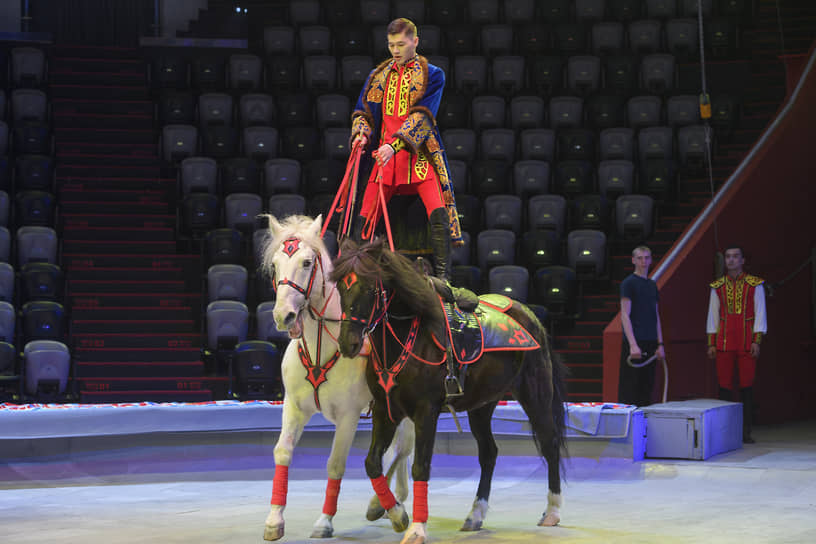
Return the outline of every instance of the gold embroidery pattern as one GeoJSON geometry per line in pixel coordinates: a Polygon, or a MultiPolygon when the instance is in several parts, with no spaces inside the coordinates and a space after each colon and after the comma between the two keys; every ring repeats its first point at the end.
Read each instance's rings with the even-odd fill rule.
{"type": "Polygon", "coordinates": [[[743,301],[745,289],[745,284],[742,278],[738,278],[735,283],[734,310],[734,314],[743,314],[743,301]]]}
{"type": "Polygon", "coordinates": [[[381,86],[377,85],[371,87],[367,96],[367,101],[375,103],[381,103],[383,98],[383,91],[381,86]]]}
{"type": "Polygon", "coordinates": [[[408,113],[409,97],[411,86],[411,69],[406,69],[403,74],[400,87],[398,116],[403,116],[408,113]]]}
{"type": "Polygon", "coordinates": [[[388,80],[386,86],[386,94],[384,108],[385,115],[392,116],[394,113],[394,107],[397,97],[397,81],[399,77],[398,73],[391,71],[389,74],[388,80]]]}
{"type": "Polygon", "coordinates": [[[426,141],[426,147],[430,153],[434,153],[440,150],[439,142],[438,142],[433,133],[431,133],[426,141]]]}
{"type": "Polygon", "coordinates": [[[416,176],[421,180],[425,180],[428,174],[429,164],[425,156],[421,151],[417,155],[417,160],[414,169],[416,176]]]}
{"type": "Polygon", "coordinates": [[[407,117],[397,132],[400,136],[416,150],[428,139],[431,134],[431,127],[425,115],[420,113],[414,113],[407,117]]]}
{"type": "Polygon", "coordinates": [[[354,120],[352,124],[352,136],[356,135],[359,133],[361,133],[368,137],[371,134],[372,130],[368,123],[363,115],[358,115],[354,120]]]}
{"type": "Polygon", "coordinates": [[[412,73],[411,81],[415,83],[410,90],[410,104],[416,104],[424,95],[427,83],[427,72],[423,70],[423,59],[420,57],[414,62],[410,66],[412,73]]]}

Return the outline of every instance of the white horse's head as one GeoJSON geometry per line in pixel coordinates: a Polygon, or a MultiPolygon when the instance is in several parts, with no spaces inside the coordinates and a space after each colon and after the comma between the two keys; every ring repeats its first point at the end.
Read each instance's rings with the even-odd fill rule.
{"type": "Polygon", "coordinates": [[[302,317],[311,296],[325,296],[325,278],[331,269],[331,261],[321,237],[322,215],[314,219],[304,216],[289,216],[280,222],[269,214],[270,234],[263,248],[262,269],[271,279],[277,292],[273,313],[277,329],[281,331],[288,331],[290,338],[299,338],[303,333],[302,317]]]}

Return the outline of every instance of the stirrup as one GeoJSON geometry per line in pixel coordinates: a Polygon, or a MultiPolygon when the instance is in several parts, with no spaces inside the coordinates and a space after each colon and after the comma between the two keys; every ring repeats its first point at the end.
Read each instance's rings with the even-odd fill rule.
{"type": "Polygon", "coordinates": [[[459,397],[464,395],[461,385],[458,379],[455,375],[450,374],[445,377],[445,389],[447,398],[455,397],[459,397]]]}

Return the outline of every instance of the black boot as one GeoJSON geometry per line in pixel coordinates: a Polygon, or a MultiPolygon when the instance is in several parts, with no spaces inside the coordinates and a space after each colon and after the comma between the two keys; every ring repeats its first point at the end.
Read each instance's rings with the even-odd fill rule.
{"type": "Polygon", "coordinates": [[[429,219],[430,227],[430,242],[434,257],[433,269],[435,278],[431,278],[434,287],[446,302],[457,304],[461,310],[471,312],[475,310],[479,302],[476,294],[466,289],[452,287],[449,282],[451,263],[451,250],[450,225],[447,208],[437,208],[431,212],[429,219]]]}
{"type": "Polygon", "coordinates": [[[718,399],[721,400],[725,401],[732,402],[732,391],[728,389],[720,387],[719,390],[718,395],[718,399]]]}
{"type": "Polygon", "coordinates": [[[741,389],[741,398],[743,405],[743,443],[753,444],[756,441],[751,437],[752,424],[753,402],[753,391],[752,387],[749,387],[741,389]]]}
{"type": "Polygon", "coordinates": [[[358,244],[362,244],[362,233],[366,220],[363,216],[356,216],[352,224],[351,239],[358,244]]]}

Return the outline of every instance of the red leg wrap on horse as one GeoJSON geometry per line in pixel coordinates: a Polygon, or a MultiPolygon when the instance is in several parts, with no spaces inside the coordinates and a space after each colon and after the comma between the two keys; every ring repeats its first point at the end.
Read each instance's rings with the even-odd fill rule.
{"type": "Polygon", "coordinates": [[[428,518],[428,481],[414,481],[413,488],[413,522],[418,523],[426,523],[428,518]]]}
{"type": "Polygon", "coordinates": [[[334,479],[328,478],[325,499],[322,512],[327,515],[332,516],[336,515],[338,498],[340,490],[341,479],[334,479]]]}
{"type": "Polygon", "coordinates": [[[381,505],[385,510],[389,510],[395,506],[397,502],[393,494],[389,488],[387,481],[384,475],[378,477],[371,480],[373,488],[379,499],[381,505]]]}
{"type": "Polygon", "coordinates": [[[271,504],[274,505],[285,506],[288,490],[288,466],[279,465],[275,467],[275,472],[273,480],[273,490],[271,504]]]}

